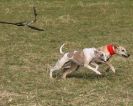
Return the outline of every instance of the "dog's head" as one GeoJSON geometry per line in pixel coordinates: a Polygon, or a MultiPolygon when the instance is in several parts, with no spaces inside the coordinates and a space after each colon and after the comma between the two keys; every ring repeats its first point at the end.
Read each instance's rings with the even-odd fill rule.
{"type": "Polygon", "coordinates": [[[109,59],[107,55],[102,51],[98,50],[96,50],[95,53],[96,58],[105,62],[109,59]]]}
{"type": "Polygon", "coordinates": [[[116,45],[118,46],[115,46],[116,54],[120,55],[120,56],[128,58],[130,55],[124,47],[120,46],[116,45]]]}

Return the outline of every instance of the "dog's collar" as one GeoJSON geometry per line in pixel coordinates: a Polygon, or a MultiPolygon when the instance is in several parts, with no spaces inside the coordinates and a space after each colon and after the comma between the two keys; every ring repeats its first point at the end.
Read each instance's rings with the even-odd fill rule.
{"type": "Polygon", "coordinates": [[[115,54],[114,46],[112,44],[108,44],[110,45],[107,45],[107,49],[111,56],[115,54]]]}

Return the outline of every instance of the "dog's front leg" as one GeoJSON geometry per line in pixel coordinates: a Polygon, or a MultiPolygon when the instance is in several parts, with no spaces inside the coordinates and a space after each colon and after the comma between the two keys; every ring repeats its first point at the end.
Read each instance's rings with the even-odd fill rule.
{"type": "Polygon", "coordinates": [[[107,64],[111,69],[115,74],[115,69],[113,65],[111,63],[107,62],[104,63],[107,64]]]}
{"type": "Polygon", "coordinates": [[[94,63],[89,63],[96,67],[96,71],[97,69],[98,71],[99,65],[93,62],[94,63]]]}
{"type": "Polygon", "coordinates": [[[96,73],[96,74],[101,75],[101,73],[96,69],[98,68],[94,68],[87,64],[86,64],[83,66],[89,69],[90,69],[96,73]]]}

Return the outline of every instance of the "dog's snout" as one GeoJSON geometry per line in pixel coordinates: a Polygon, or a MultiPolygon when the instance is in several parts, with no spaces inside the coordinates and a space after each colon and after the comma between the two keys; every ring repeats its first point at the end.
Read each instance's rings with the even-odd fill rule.
{"type": "Polygon", "coordinates": [[[129,54],[125,54],[127,55],[121,55],[126,58],[127,58],[131,55],[129,54]]]}

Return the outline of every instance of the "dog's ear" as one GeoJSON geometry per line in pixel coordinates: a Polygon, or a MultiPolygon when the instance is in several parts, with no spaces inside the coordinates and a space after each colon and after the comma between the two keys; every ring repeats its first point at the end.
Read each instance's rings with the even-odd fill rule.
{"type": "Polygon", "coordinates": [[[116,49],[120,46],[118,44],[113,44],[114,48],[116,49]]]}

